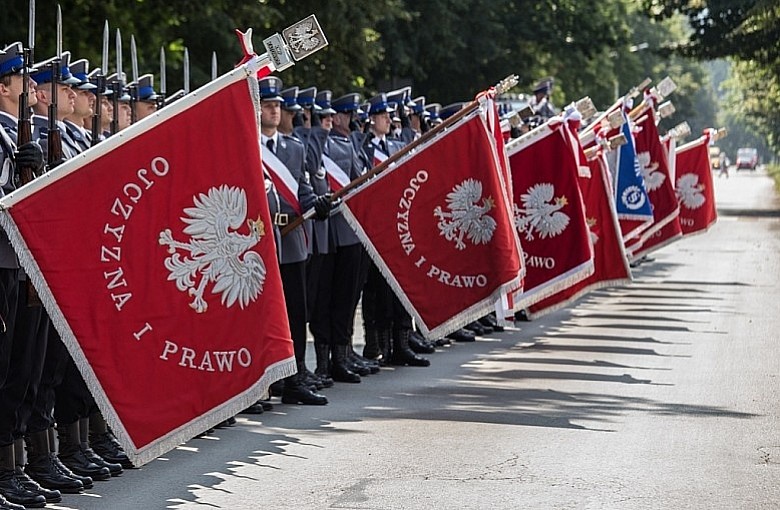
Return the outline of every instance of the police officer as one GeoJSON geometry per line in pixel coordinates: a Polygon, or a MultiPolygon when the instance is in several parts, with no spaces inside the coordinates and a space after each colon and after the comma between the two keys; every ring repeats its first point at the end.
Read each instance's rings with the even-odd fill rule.
{"type": "MultiPolygon", "coordinates": [[[[322,124],[329,124],[329,118],[322,119],[317,113],[310,117],[308,128],[303,122],[302,112],[303,108],[298,102],[298,87],[291,87],[280,92],[284,100],[281,106],[281,121],[278,129],[281,133],[293,136],[303,143],[306,150],[306,161],[305,170],[314,193],[320,197],[330,193],[328,182],[320,169],[321,155],[320,143],[316,141],[323,129],[322,124]]],[[[329,220],[325,217],[304,222],[304,226],[308,242],[309,257],[306,264],[306,274],[307,318],[310,319],[314,309],[320,276],[319,276],[322,259],[329,252],[329,220]]],[[[317,389],[333,386],[333,381],[326,372],[311,372],[305,364],[301,367],[304,383],[317,389]]],[[[312,107],[316,106],[319,113],[322,109],[317,104],[321,92],[317,92],[312,107]]],[[[313,86],[310,90],[316,90],[313,86]]]]}
{"type": "MultiPolygon", "coordinates": [[[[111,125],[113,118],[113,104],[110,98],[114,91],[107,87],[106,80],[102,77],[100,68],[96,68],[88,74],[89,81],[97,87],[92,91],[95,95],[100,97],[99,105],[95,104],[95,108],[100,108],[101,115],[100,118],[100,126],[98,126],[98,142],[90,141],[94,144],[104,140],[110,135],[111,125]],[[98,89],[99,85],[103,87],[103,91],[98,89]]],[[[92,119],[84,119],[84,126],[91,134],[92,126],[92,119]]]]}
{"type": "MultiPolygon", "coordinates": [[[[281,134],[278,130],[281,117],[282,81],[277,77],[271,76],[258,80],[261,103],[261,140],[264,164],[273,178],[279,193],[279,211],[274,218],[274,224],[282,229],[305,211],[315,206],[319,217],[326,217],[330,209],[330,203],[328,197],[315,195],[311,187],[305,167],[306,152],[302,143],[292,136],[281,134]]],[[[303,226],[299,226],[282,237],[280,270],[298,371],[297,375],[285,378],[282,403],[313,405],[327,405],[327,398],[311,390],[304,382],[307,314],[305,264],[308,257],[308,248],[303,226]]]]}
{"type": "Polygon", "coordinates": [[[135,102],[136,116],[136,120],[139,121],[149,116],[157,111],[158,102],[159,96],[154,88],[154,78],[152,74],[146,74],[138,78],[137,91],[137,101],[135,102]]]}
{"type": "MultiPolygon", "coordinates": [[[[0,228],[0,509],[23,509],[25,505],[42,506],[47,500],[54,502],[62,499],[58,491],[46,491],[27,478],[21,468],[24,464],[24,443],[16,434],[16,412],[23,401],[29,381],[35,354],[35,345],[14,338],[19,292],[19,267],[18,260],[5,232],[0,228]]],[[[17,147],[19,101],[23,92],[24,68],[21,43],[14,43],[0,52],[0,187],[0,196],[15,190],[15,176],[23,166],[37,172],[43,169],[43,154],[37,143],[33,142],[17,147]]],[[[28,104],[33,105],[36,101],[34,80],[29,80],[28,104]]]]}
{"type": "MultiPolygon", "coordinates": [[[[360,382],[360,377],[380,371],[378,364],[357,355],[352,347],[353,327],[356,309],[359,301],[367,269],[367,261],[359,240],[340,212],[336,212],[330,216],[331,249],[323,261],[315,308],[310,325],[317,351],[318,371],[330,370],[330,374],[335,381],[355,383],[360,382]]],[[[323,174],[330,174],[331,181],[341,186],[361,176],[367,168],[366,159],[361,147],[353,142],[351,127],[360,104],[360,96],[356,93],[347,94],[331,102],[329,95],[318,103],[329,117],[331,128],[325,131],[324,138],[320,138],[323,174]]]]}
{"type": "Polygon", "coordinates": [[[117,104],[118,106],[118,110],[113,112],[118,121],[118,130],[120,131],[130,126],[132,119],[131,96],[127,88],[124,73],[120,76],[115,73],[108,76],[106,81],[109,87],[114,87],[116,86],[119,93],[117,104]]]}
{"type": "Polygon", "coordinates": [[[73,85],[73,89],[75,93],[74,113],[65,117],[64,122],[68,138],[78,147],[78,151],[82,152],[91,146],[90,133],[85,126],[86,121],[90,122],[94,113],[96,98],[92,91],[96,89],[96,85],[90,83],[88,78],[89,66],[89,62],[85,59],[81,59],[70,65],[69,69],[74,78],[78,79],[79,83],[73,85]]]}
{"type": "Polygon", "coordinates": [[[533,90],[534,97],[530,100],[529,105],[534,111],[535,115],[544,121],[556,115],[557,112],[549,97],[551,93],[553,85],[553,78],[545,78],[537,83],[534,87],[533,90]]]}
{"type": "Polygon", "coordinates": [[[41,145],[50,168],[59,164],[65,159],[73,158],[79,151],[79,147],[66,135],[66,127],[63,120],[74,113],[76,93],[71,86],[80,82],[69,72],[68,61],[70,56],[69,52],[63,52],[62,59],[60,63],[60,74],[53,80],[53,63],[57,56],[34,65],[31,77],[38,85],[36,92],[37,101],[33,107],[34,114],[32,118],[33,130],[33,138],[39,141],[41,145]],[[52,82],[56,81],[55,85],[57,108],[55,120],[62,138],[62,156],[59,161],[49,161],[48,153],[49,107],[54,102],[52,82]]]}
{"type": "Polygon", "coordinates": [[[389,104],[394,108],[393,127],[391,134],[393,138],[401,140],[404,144],[408,144],[416,139],[416,133],[411,127],[411,121],[409,117],[410,110],[417,105],[411,99],[411,87],[408,86],[392,92],[387,92],[387,99],[389,104]]]}
{"type": "MultiPolygon", "coordinates": [[[[363,313],[367,344],[374,338],[385,361],[396,365],[430,366],[429,360],[419,356],[408,347],[412,328],[412,320],[379,271],[375,264],[371,264],[363,296],[363,313]]],[[[364,150],[371,161],[378,162],[397,152],[403,147],[403,143],[387,138],[392,126],[391,115],[393,108],[388,102],[386,94],[382,93],[369,99],[369,131],[364,143],[364,150]]]]}

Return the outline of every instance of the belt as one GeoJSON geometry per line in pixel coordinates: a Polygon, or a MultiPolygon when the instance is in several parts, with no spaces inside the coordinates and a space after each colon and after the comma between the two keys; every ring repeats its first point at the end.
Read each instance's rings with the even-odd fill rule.
{"type": "Polygon", "coordinates": [[[278,212],[274,214],[273,222],[277,226],[284,227],[290,223],[291,219],[289,213],[278,213],[278,212]]]}

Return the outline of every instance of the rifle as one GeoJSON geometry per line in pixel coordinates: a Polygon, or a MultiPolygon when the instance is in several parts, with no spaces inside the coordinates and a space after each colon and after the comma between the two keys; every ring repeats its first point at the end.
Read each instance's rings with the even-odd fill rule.
{"type": "Polygon", "coordinates": [[[116,80],[112,85],[113,95],[112,93],[113,116],[110,129],[112,135],[119,131],[119,100],[122,93],[123,84],[122,71],[122,59],[121,36],[120,30],[117,28],[116,35],[116,80]]]}
{"type": "MultiPolygon", "coordinates": [[[[32,141],[31,119],[31,115],[28,98],[29,94],[29,70],[32,59],[32,45],[28,43],[28,47],[22,50],[23,63],[24,69],[22,75],[23,84],[21,93],[19,99],[19,111],[17,127],[17,146],[21,146],[32,141]]],[[[28,166],[24,167],[17,165],[17,171],[19,174],[19,181],[21,185],[31,182],[35,177],[34,169],[28,166]]],[[[31,6],[35,1],[31,0],[31,6]]]]}
{"type": "Polygon", "coordinates": [[[57,121],[58,99],[58,89],[61,70],[62,40],[62,24],[61,9],[58,4],[57,14],[56,49],[56,55],[50,64],[52,77],[51,88],[51,100],[49,105],[48,118],[48,130],[47,139],[48,145],[47,164],[49,170],[58,164],[63,158],[61,133],[57,121]]]}

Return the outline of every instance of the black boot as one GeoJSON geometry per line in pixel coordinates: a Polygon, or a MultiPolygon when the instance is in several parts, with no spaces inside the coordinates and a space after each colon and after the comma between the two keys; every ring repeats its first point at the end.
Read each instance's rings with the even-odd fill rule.
{"type": "Polygon", "coordinates": [[[358,366],[361,369],[360,376],[363,370],[368,370],[368,374],[374,374],[379,372],[379,366],[378,362],[366,358],[356,353],[351,344],[347,344],[347,358],[352,365],[358,366]]]}
{"type": "Polygon", "coordinates": [[[122,474],[123,469],[121,464],[109,462],[104,459],[93,450],[89,442],[89,418],[81,418],[79,421],[79,430],[81,441],[81,448],[87,458],[97,465],[99,466],[108,468],[111,476],[118,476],[122,474]]]}
{"type": "Polygon", "coordinates": [[[76,474],[83,476],[88,476],[95,480],[104,481],[111,478],[110,470],[106,467],[97,465],[88,458],[81,449],[81,438],[79,428],[79,421],[70,424],[58,426],[59,450],[59,457],[63,464],[76,474]]]}
{"type": "Polygon", "coordinates": [[[409,338],[412,330],[405,328],[394,331],[393,339],[393,351],[391,361],[394,365],[404,365],[426,367],[430,365],[430,360],[419,356],[409,347],[409,338]]]}
{"type": "Polygon", "coordinates": [[[119,464],[126,469],[130,469],[134,468],[132,463],[111,431],[109,430],[104,418],[100,412],[90,414],[89,421],[89,442],[93,450],[101,457],[108,462],[119,464]]]}
{"type": "Polygon", "coordinates": [[[499,332],[504,332],[504,327],[499,325],[498,321],[495,315],[495,313],[491,313],[479,319],[479,322],[487,326],[491,327],[494,331],[499,332]]]}
{"type": "Polygon", "coordinates": [[[380,358],[381,354],[378,337],[378,332],[375,328],[365,327],[365,343],[362,356],[370,360],[377,360],[380,358]]]}
{"type": "Polygon", "coordinates": [[[326,397],[310,390],[302,381],[302,377],[298,374],[284,379],[284,390],[282,394],[282,403],[289,404],[316,405],[325,405],[329,402],[326,397]]]}
{"type": "Polygon", "coordinates": [[[0,494],[0,510],[25,510],[25,506],[15,504],[8,501],[0,494]]]}
{"type": "Polygon", "coordinates": [[[94,485],[92,477],[79,475],[71,471],[68,467],[63,464],[59,457],[59,445],[55,428],[53,426],[46,430],[48,437],[48,442],[50,449],[50,458],[52,463],[59,472],[65,476],[69,477],[81,482],[84,489],[91,489],[94,485]]]}
{"type": "Polygon", "coordinates": [[[17,476],[16,467],[16,462],[13,442],[12,444],[0,447],[0,495],[10,502],[30,508],[41,508],[45,506],[46,502],[45,497],[27,489],[21,485],[17,476]]]}
{"type": "Polygon", "coordinates": [[[476,339],[476,335],[471,331],[462,328],[446,336],[457,342],[474,342],[476,339]]]}
{"type": "Polygon", "coordinates": [[[392,330],[388,329],[377,329],[377,340],[380,351],[380,366],[387,366],[391,363],[392,351],[392,330]]]}
{"type": "Polygon", "coordinates": [[[359,375],[351,370],[347,358],[346,352],[347,346],[345,345],[332,345],[331,350],[332,359],[331,366],[331,375],[334,381],[339,382],[360,383],[361,379],[359,375]]]}
{"type": "Polygon", "coordinates": [[[465,326],[463,328],[472,332],[478,336],[483,336],[490,332],[492,332],[492,328],[487,328],[477,321],[473,321],[465,326]]]}
{"type": "Polygon", "coordinates": [[[423,337],[419,332],[415,331],[410,331],[409,346],[415,353],[420,354],[430,354],[435,353],[435,345],[430,342],[423,337]]]}
{"type": "Polygon", "coordinates": [[[322,383],[326,388],[332,387],[334,383],[330,373],[330,346],[324,343],[315,341],[316,364],[315,375],[319,376],[322,383]]]}
{"type": "Polygon", "coordinates": [[[61,501],[62,497],[60,491],[56,490],[50,490],[41,486],[33,480],[25,473],[24,468],[28,462],[25,453],[25,446],[23,438],[19,438],[14,441],[14,448],[16,467],[16,477],[20,484],[26,489],[41,495],[45,498],[46,503],[57,503],[61,501]]]}

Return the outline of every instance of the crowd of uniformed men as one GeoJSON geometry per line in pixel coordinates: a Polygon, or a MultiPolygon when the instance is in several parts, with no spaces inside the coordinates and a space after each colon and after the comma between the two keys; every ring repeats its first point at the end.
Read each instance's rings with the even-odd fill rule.
{"type": "MultiPolygon", "coordinates": [[[[272,386],[271,394],[290,404],[325,405],[328,399],[318,392],[338,382],[359,383],[364,376],[377,373],[384,364],[428,367],[429,361],[420,355],[453,341],[473,341],[475,336],[501,329],[490,315],[434,343],[415,332],[412,320],[369,257],[332,199],[327,169],[333,165],[353,180],[461,108],[461,102],[442,109],[439,104],[426,104],[424,96],[412,99],[409,87],[361,101],[360,93],[349,93],[333,100],[331,90],[284,88],[281,79],[271,76],[259,80],[262,156],[284,166],[298,182],[298,204],[292,204],[277,190],[269,173],[265,171],[266,190],[278,248],[279,263],[298,373],[272,386]],[[365,343],[361,355],[352,348],[352,341],[356,310],[361,301],[365,343]],[[280,231],[304,211],[314,208],[316,216],[283,236],[280,231]],[[307,324],[314,339],[316,366],[313,372],[306,366],[307,324]]],[[[29,284],[5,232],[0,230],[0,459],[0,509],[39,508],[61,500],[61,493],[78,493],[93,486],[93,480],[107,480],[133,466],[110,431],[84,381],[43,307],[30,301],[29,284]]],[[[151,114],[171,100],[154,92],[152,75],[143,75],[137,83],[125,84],[122,76],[113,75],[102,80],[85,59],[71,62],[69,52],[62,53],[58,74],[47,60],[25,72],[22,43],[14,43],[0,52],[0,155],[2,196],[21,186],[18,168],[33,168],[37,175],[90,148],[94,109],[101,108],[98,141],[151,114]],[[17,145],[19,105],[25,76],[29,76],[27,101],[32,111],[32,142],[17,145]],[[56,122],[62,137],[62,158],[48,156],[49,106],[56,103],[56,122]]],[[[270,400],[262,400],[244,412],[258,414],[271,407],[270,400]]],[[[550,84],[536,87],[543,106],[550,84]]]]}

